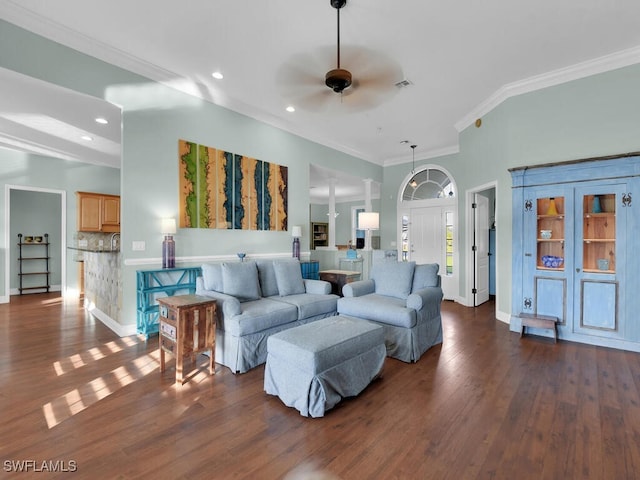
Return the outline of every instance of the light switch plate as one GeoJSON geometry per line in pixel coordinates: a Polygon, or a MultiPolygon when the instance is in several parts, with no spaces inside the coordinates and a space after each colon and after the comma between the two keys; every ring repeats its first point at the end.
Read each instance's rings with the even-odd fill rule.
{"type": "Polygon", "coordinates": [[[132,250],[135,251],[144,251],[146,247],[145,245],[145,241],[133,241],[132,244],[132,250]]]}

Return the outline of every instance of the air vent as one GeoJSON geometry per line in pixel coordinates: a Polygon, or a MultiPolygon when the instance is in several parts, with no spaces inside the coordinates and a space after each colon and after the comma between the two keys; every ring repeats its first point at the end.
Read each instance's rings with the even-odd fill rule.
{"type": "Polygon", "coordinates": [[[405,79],[395,83],[395,86],[398,88],[404,88],[408,87],[412,85],[412,82],[407,79],[405,79]]]}

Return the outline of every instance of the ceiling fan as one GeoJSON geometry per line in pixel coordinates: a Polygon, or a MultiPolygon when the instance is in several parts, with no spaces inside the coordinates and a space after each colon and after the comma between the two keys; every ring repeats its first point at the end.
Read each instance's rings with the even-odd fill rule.
{"type": "Polygon", "coordinates": [[[340,68],[340,11],[346,4],[348,0],[330,0],[331,6],[336,9],[337,13],[337,67],[329,71],[325,76],[325,84],[335,92],[341,94],[344,90],[352,85],[352,74],[348,70],[340,68]]]}
{"type": "Polygon", "coordinates": [[[347,0],[329,0],[331,6],[337,10],[337,47],[322,47],[294,55],[278,71],[277,83],[284,97],[297,107],[315,112],[319,112],[328,108],[333,108],[342,112],[355,112],[373,108],[392,97],[398,89],[394,84],[403,79],[402,70],[398,64],[383,53],[363,46],[350,45],[342,49],[340,33],[340,11],[347,4],[347,0]],[[334,69],[326,70],[327,65],[335,64],[334,69]],[[349,66],[349,70],[341,67],[343,63],[349,66]],[[335,93],[340,94],[337,102],[335,93]],[[323,78],[321,71],[327,72],[323,78]]]}

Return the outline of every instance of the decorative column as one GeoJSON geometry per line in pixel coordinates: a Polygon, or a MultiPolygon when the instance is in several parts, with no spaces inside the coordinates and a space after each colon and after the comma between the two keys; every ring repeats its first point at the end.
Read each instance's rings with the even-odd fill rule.
{"type": "Polygon", "coordinates": [[[335,190],[336,178],[330,178],[329,183],[329,204],[328,221],[329,227],[328,248],[335,250],[336,248],[336,244],[335,240],[336,236],[335,231],[336,220],[335,197],[335,190]]]}

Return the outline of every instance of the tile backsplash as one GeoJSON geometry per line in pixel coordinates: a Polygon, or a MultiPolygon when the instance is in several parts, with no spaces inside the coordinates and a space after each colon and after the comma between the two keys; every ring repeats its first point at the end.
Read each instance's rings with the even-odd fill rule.
{"type": "Polygon", "coordinates": [[[100,249],[100,241],[103,241],[102,249],[107,250],[120,250],[120,234],[115,235],[111,233],[89,232],[76,232],[73,241],[73,246],[76,247],[91,249],[100,249]],[[111,244],[112,236],[114,242],[113,249],[111,244]],[[82,240],[86,241],[86,245],[82,244],[82,240]]]}

